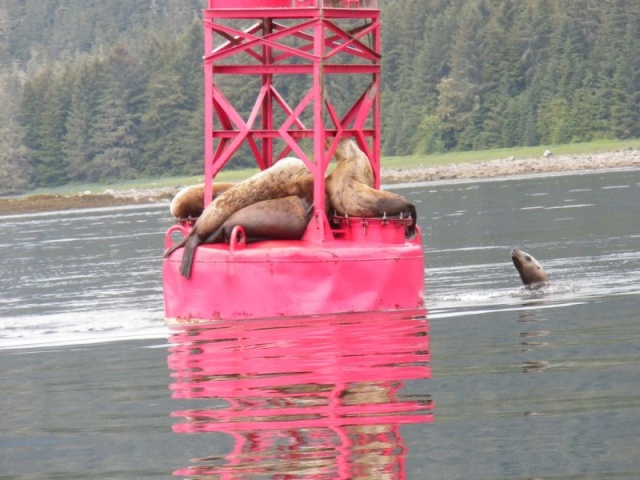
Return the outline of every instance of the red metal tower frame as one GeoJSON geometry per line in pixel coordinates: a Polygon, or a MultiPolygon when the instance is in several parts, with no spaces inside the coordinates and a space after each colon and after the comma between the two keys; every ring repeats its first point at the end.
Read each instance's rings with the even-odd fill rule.
{"type": "Polygon", "coordinates": [[[325,213],[325,175],[339,138],[352,136],[370,159],[374,173],[376,189],[380,187],[380,98],[381,22],[376,0],[208,0],[208,8],[204,11],[205,141],[205,203],[210,203],[213,179],[244,143],[248,144],[260,169],[265,169],[281,158],[291,154],[303,160],[314,175],[314,208],[318,229],[315,239],[331,238],[325,213]],[[216,75],[255,75],[262,79],[248,118],[243,117],[215,83],[216,75]],[[370,76],[371,80],[346,113],[340,115],[325,91],[325,76],[342,74],[370,76]],[[312,80],[311,86],[297,105],[290,105],[274,84],[274,75],[309,75],[312,80]],[[313,151],[310,156],[298,143],[303,139],[312,139],[313,151]],[[275,125],[274,109],[280,107],[286,118],[282,124],[275,125]],[[286,146],[280,151],[275,151],[274,139],[282,139],[286,146]],[[312,109],[312,123],[303,121],[302,114],[312,109]],[[325,144],[326,138],[333,138],[333,142],[325,144]]]}

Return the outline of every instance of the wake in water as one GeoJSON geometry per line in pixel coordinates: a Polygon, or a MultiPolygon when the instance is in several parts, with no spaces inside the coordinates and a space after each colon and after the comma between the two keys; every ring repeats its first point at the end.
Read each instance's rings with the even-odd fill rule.
{"type": "Polygon", "coordinates": [[[56,347],[83,344],[92,344],[123,340],[158,338],[168,338],[169,332],[162,320],[162,313],[145,310],[105,310],[94,312],[80,312],[73,314],[66,313],[46,315],[8,317],[0,319],[0,350],[24,348],[56,347]]]}

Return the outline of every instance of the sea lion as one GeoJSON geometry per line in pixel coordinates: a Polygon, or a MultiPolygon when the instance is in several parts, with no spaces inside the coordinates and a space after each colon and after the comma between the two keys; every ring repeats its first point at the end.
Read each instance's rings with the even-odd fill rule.
{"type": "Polygon", "coordinates": [[[250,205],[232,214],[222,225],[219,229],[208,237],[204,243],[229,243],[233,228],[239,225],[243,227],[245,235],[248,240],[268,239],[279,240],[300,240],[304,234],[312,213],[312,206],[298,196],[289,196],[283,198],[266,200],[250,205]]]}
{"type": "MultiPolygon", "coordinates": [[[[204,196],[205,184],[196,185],[185,187],[178,192],[174,197],[170,205],[170,211],[173,216],[180,219],[196,218],[200,216],[204,209],[204,196]]],[[[224,183],[213,183],[212,188],[213,200],[221,193],[229,189],[235,183],[224,183]]]]}
{"type": "Polygon", "coordinates": [[[413,222],[406,228],[406,236],[410,238],[415,235],[417,218],[415,206],[403,197],[394,193],[375,189],[373,171],[369,160],[365,154],[351,138],[344,138],[339,141],[334,154],[337,163],[334,169],[325,180],[326,191],[332,207],[337,214],[346,216],[371,217],[410,215],[413,222]]]}
{"type": "Polygon", "coordinates": [[[524,285],[528,288],[535,289],[545,285],[548,281],[548,276],[540,264],[534,257],[518,248],[514,248],[511,253],[511,257],[515,267],[519,274],[524,285]]]}
{"type": "Polygon", "coordinates": [[[210,203],[197,220],[189,234],[180,242],[172,246],[164,254],[165,258],[177,249],[184,246],[184,250],[181,263],[180,272],[185,278],[189,278],[191,270],[196,247],[203,243],[208,243],[208,239],[215,233],[232,214],[252,204],[266,200],[281,198],[294,195],[303,199],[309,204],[313,203],[313,176],[302,160],[290,156],[279,161],[272,166],[233,186],[219,195],[210,203]]]}

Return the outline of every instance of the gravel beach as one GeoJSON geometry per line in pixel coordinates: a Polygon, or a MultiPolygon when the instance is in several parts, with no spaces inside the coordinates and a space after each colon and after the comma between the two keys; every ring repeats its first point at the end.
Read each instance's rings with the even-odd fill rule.
{"type": "Polygon", "coordinates": [[[470,163],[454,164],[423,168],[395,170],[391,169],[383,169],[382,174],[383,183],[387,184],[445,180],[505,177],[517,175],[526,175],[556,173],[562,172],[566,173],[597,170],[640,167],[640,150],[630,149],[612,152],[578,155],[556,155],[550,154],[536,158],[520,159],[512,158],[470,163]]]}
{"type": "MultiPolygon", "coordinates": [[[[503,177],[555,173],[565,173],[624,168],[640,168],[640,149],[627,149],[618,151],[593,154],[573,155],[555,155],[549,152],[541,157],[523,159],[511,158],[477,162],[413,168],[409,169],[390,169],[382,168],[381,176],[383,185],[406,183],[503,177]]],[[[35,195],[0,199],[0,215],[9,215],[27,213],[148,203],[168,203],[182,186],[178,185],[173,187],[120,190],[106,190],[102,193],[87,192],[71,196],[57,195],[35,195]]]]}

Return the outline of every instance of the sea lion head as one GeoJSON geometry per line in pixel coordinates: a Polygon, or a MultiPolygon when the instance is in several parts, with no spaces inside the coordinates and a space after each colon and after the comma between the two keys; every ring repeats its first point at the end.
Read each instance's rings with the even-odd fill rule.
{"type": "Polygon", "coordinates": [[[548,280],[547,274],[537,260],[531,255],[523,251],[518,248],[514,248],[511,253],[511,257],[515,267],[519,274],[524,285],[528,288],[537,288],[545,284],[548,280]]]}
{"type": "MultiPolygon", "coordinates": [[[[173,216],[179,219],[197,218],[201,215],[204,209],[204,198],[205,184],[199,184],[197,185],[189,186],[182,189],[177,193],[171,202],[170,207],[170,211],[173,216]]],[[[235,183],[214,183],[212,186],[212,198],[215,199],[218,195],[232,187],[235,183]]]]}
{"type": "Polygon", "coordinates": [[[355,141],[349,137],[343,137],[338,141],[334,155],[338,162],[347,159],[356,158],[362,155],[362,152],[355,141]]]}
{"type": "Polygon", "coordinates": [[[370,160],[364,152],[352,138],[344,137],[339,140],[334,153],[334,158],[336,161],[336,166],[327,178],[326,183],[331,188],[337,191],[343,191],[346,186],[360,183],[370,187],[374,187],[374,176],[372,166],[370,160]],[[332,182],[337,182],[337,184],[332,186],[332,182]]]}

